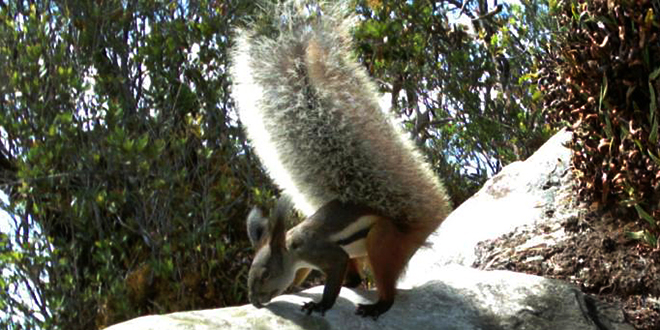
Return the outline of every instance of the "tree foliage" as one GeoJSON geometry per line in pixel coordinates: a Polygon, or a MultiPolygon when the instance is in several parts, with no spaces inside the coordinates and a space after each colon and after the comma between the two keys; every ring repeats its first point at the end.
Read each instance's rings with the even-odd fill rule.
{"type": "Polygon", "coordinates": [[[406,120],[406,126],[426,150],[437,170],[445,181],[455,204],[459,204],[474,193],[488,177],[510,162],[527,158],[549,135],[550,129],[542,125],[542,112],[537,101],[540,96],[532,79],[535,69],[534,55],[542,52],[541,46],[549,37],[551,22],[547,15],[547,6],[540,1],[523,1],[519,4],[498,4],[488,1],[384,1],[358,1],[357,9],[363,21],[356,33],[361,58],[373,76],[377,77],[383,91],[391,94],[391,108],[406,120]]]}
{"type": "Polygon", "coordinates": [[[2,5],[0,31],[0,57],[3,63],[0,106],[2,188],[10,197],[4,208],[14,215],[15,232],[2,235],[3,257],[3,267],[16,266],[13,280],[27,285],[41,315],[36,319],[10,292],[15,289],[5,282],[1,294],[9,315],[23,311],[27,324],[70,329],[91,329],[143,314],[236,304],[245,301],[244,274],[248,260],[243,220],[254,189],[268,188],[266,180],[253,160],[234,118],[227,74],[229,30],[236,17],[251,10],[249,3],[204,1],[163,3],[151,1],[49,1],[35,2],[20,1],[2,5]]]}
{"type": "MultiPolygon", "coordinates": [[[[0,1],[0,189],[8,195],[1,208],[10,214],[13,229],[0,232],[0,302],[0,325],[12,328],[94,329],[143,314],[227,306],[246,302],[245,285],[250,251],[242,222],[250,204],[266,204],[276,192],[244,140],[231,99],[228,52],[234,27],[266,16],[254,2],[235,0],[170,1],[130,0],[86,1],[82,0],[0,1]]],[[[487,178],[509,162],[527,157],[549,134],[540,121],[530,55],[546,38],[545,7],[533,0],[521,1],[521,5],[498,5],[484,1],[359,1],[352,2],[361,20],[354,31],[358,56],[384,91],[390,93],[392,109],[400,115],[449,188],[456,205],[473,193],[487,178]],[[467,26],[453,22],[465,17],[467,26]]]]}

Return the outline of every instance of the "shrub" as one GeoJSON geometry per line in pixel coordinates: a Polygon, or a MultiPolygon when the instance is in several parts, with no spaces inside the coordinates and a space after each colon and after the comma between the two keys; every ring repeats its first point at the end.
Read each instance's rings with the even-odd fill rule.
{"type": "Polygon", "coordinates": [[[555,40],[552,56],[541,59],[542,67],[539,84],[544,92],[544,100],[549,120],[555,123],[563,122],[568,124],[574,133],[571,147],[574,151],[572,160],[578,183],[579,195],[598,204],[622,211],[633,210],[637,220],[645,226],[643,230],[631,235],[655,246],[659,231],[656,223],[660,218],[659,200],[660,194],[660,146],[658,135],[660,84],[660,1],[612,1],[598,0],[593,1],[568,1],[554,4],[562,30],[555,40]]]}

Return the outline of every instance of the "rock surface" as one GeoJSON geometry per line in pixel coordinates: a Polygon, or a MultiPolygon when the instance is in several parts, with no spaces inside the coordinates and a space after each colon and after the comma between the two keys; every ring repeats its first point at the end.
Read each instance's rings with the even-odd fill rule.
{"type": "Polygon", "coordinates": [[[564,282],[507,271],[485,271],[469,268],[476,259],[475,248],[480,241],[495,238],[518,227],[543,224],[551,209],[556,220],[558,213],[569,215],[577,210],[569,208],[571,178],[568,169],[570,151],[562,145],[571,138],[569,133],[560,132],[526,161],[513,163],[489,181],[478,193],[455,210],[431,238],[432,247],[421,250],[413,257],[406,275],[401,279],[399,292],[393,308],[376,321],[353,316],[356,305],[375,299],[375,292],[343,288],[335,306],[323,316],[318,315],[308,316],[300,312],[300,306],[311,299],[319,300],[323,287],[316,287],[297,294],[280,296],[262,309],[246,306],[142,317],[107,328],[112,330],[247,329],[493,329],[590,329],[598,330],[634,329],[626,323],[621,309],[617,306],[601,302],[564,282]]]}
{"type": "Polygon", "coordinates": [[[553,210],[554,214],[553,220],[571,216],[578,211],[569,207],[572,196],[572,177],[569,170],[571,151],[563,145],[571,139],[571,133],[562,130],[550,139],[527,160],[515,162],[503,168],[501,172],[488,180],[482,189],[452,212],[435,233],[428,238],[433,248],[419,250],[411,260],[406,276],[401,279],[399,286],[409,288],[427,282],[440,267],[452,263],[471,266],[477,258],[475,248],[479,242],[495,238],[512,231],[518,227],[536,225],[548,221],[547,210],[553,210]]]}
{"type": "Polygon", "coordinates": [[[334,308],[327,312],[324,318],[318,315],[308,316],[299,311],[300,305],[313,297],[318,299],[321,293],[318,287],[296,295],[281,296],[262,309],[247,306],[143,317],[108,328],[108,330],[145,330],[278,329],[286,330],[303,329],[448,329],[464,330],[535,329],[570,329],[574,330],[591,329],[633,329],[624,324],[621,310],[599,302],[572,287],[561,282],[540,277],[505,271],[482,271],[457,265],[444,266],[435,280],[410,290],[401,290],[393,308],[376,321],[353,315],[355,304],[366,301],[362,291],[344,289],[334,308]]]}

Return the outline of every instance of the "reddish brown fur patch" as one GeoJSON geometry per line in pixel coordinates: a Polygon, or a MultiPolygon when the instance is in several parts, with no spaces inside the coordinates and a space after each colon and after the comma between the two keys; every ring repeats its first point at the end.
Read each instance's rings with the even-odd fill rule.
{"type": "Polygon", "coordinates": [[[312,81],[325,81],[326,72],[327,68],[325,66],[327,56],[327,52],[319,45],[318,41],[313,38],[309,41],[306,51],[306,62],[309,75],[312,81]]]}
{"type": "Polygon", "coordinates": [[[410,258],[425,241],[426,239],[435,228],[433,225],[412,227],[408,227],[404,233],[398,228],[392,220],[384,218],[376,223],[367,236],[367,247],[368,257],[374,277],[379,295],[379,299],[383,301],[393,301],[396,293],[396,283],[398,279],[410,258]]]}
{"type": "Polygon", "coordinates": [[[361,258],[356,258],[350,259],[349,264],[349,272],[353,272],[361,276],[363,276],[362,271],[364,264],[364,258],[360,257],[361,258]]]}

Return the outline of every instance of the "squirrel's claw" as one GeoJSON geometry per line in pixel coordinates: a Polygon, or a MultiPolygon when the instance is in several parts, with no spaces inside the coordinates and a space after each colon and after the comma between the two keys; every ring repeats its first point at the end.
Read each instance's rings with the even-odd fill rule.
{"type": "Polygon", "coordinates": [[[319,312],[323,317],[328,308],[329,310],[331,306],[326,306],[322,301],[318,303],[314,302],[315,301],[311,301],[306,303],[301,307],[301,311],[305,312],[307,315],[311,315],[313,311],[314,312],[319,312]]]}
{"type": "Polygon", "coordinates": [[[393,302],[389,301],[384,301],[380,300],[374,304],[359,304],[354,314],[366,317],[372,317],[375,321],[382,314],[389,310],[393,302]]]}

